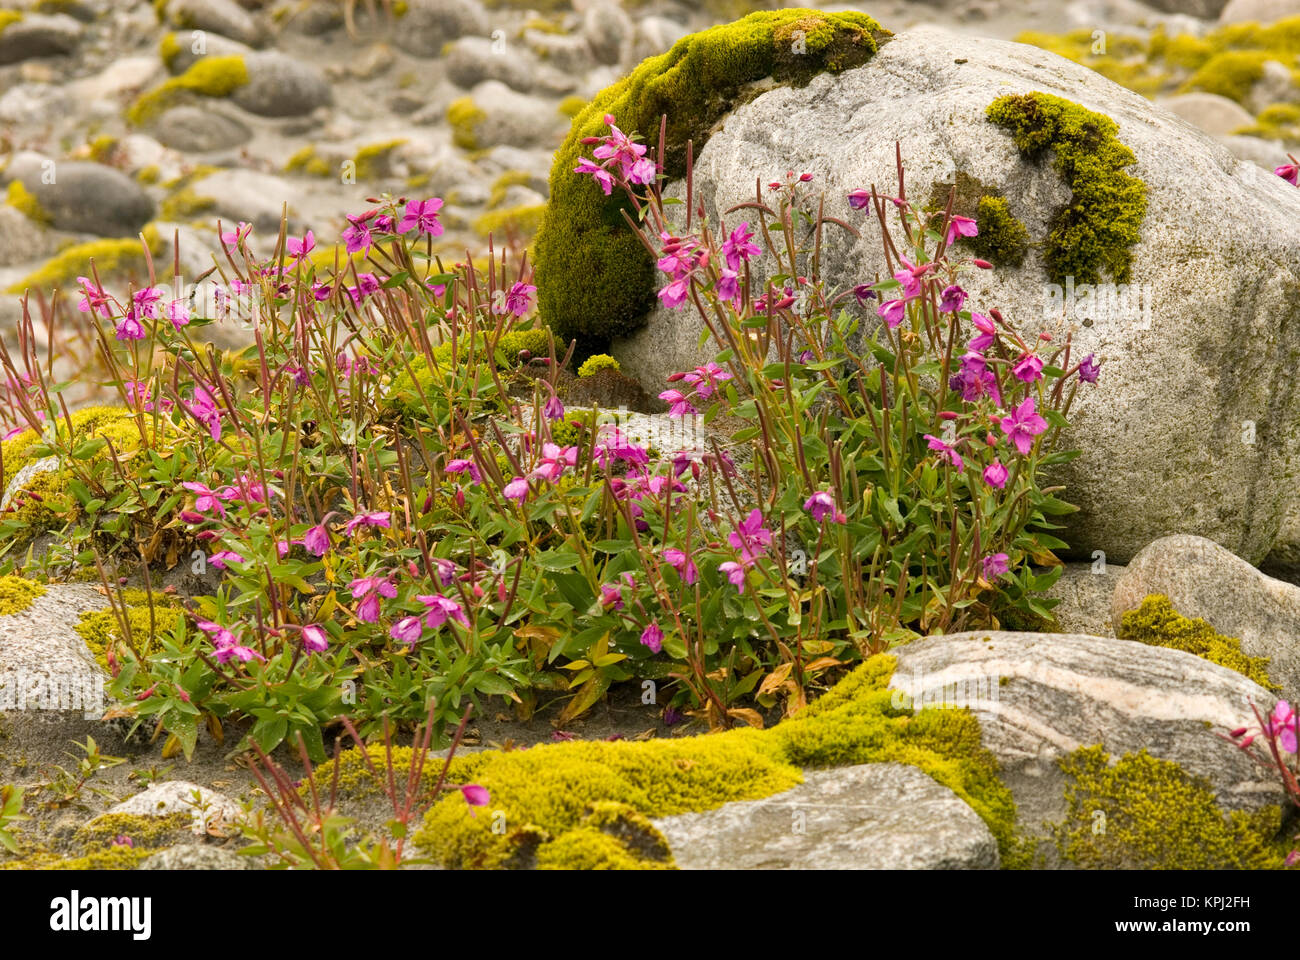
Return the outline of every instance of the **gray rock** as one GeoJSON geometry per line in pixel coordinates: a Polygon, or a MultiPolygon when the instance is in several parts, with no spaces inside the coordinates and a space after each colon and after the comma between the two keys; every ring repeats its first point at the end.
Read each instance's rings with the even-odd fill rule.
{"type": "Polygon", "coordinates": [[[394,41],[401,49],[415,56],[430,58],[440,56],[443,46],[448,42],[464,35],[487,35],[490,30],[489,20],[482,6],[475,0],[410,0],[407,12],[396,21],[394,41]]]}
{"type": "Polygon", "coordinates": [[[59,235],[45,228],[11,206],[0,204],[0,268],[44,259],[54,255],[60,243],[59,235]]]}
{"type": "Polygon", "coordinates": [[[521,93],[527,93],[533,88],[536,63],[532,55],[517,46],[506,45],[498,52],[493,40],[478,36],[465,36],[451,43],[443,61],[448,78],[461,87],[468,89],[486,80],[496,80],[521,93]]]}
{"type": "Polygon", "coordinates": [[[267,51],[250,54],[244,58],[250,81],[235,89],[230,97],[236,104],[252,113],[268,117],[296,117],[310,113],[317,108],[331,104],[333,100],[330,86],[321,72],[311,66],[279,52],[267,51]]]}
{"type": "Polygon", "coordinates": [[[175,780],[156,783],[139,793],[113,806],[105,813],[165,817],[180,812],[192,815],[192,831],[200,836],[221,825],[234,825],[243,815],[241,807],[233,800],[221,793],[188,781],[175,780]]]}
{"type": "Polygon", "coordinates": [[[1217,734],[1254,723],[1250,701],[1267,710],[1274,700],[1270,693],[1240,674],[1187,653],[1128,641],[1069,634],[970,632],[924,639],[893,650],[898,662],[891,683],[899,707],[937,704],[969,708],[980,722],[983,745],[999,759],[1001,777],[1017,801],[1019,822],[1024,829],[1041,834],[1043,821],[1060,822],[1066,811],[1063,796],[1065,780],[1056,761],[1081,747],[1099,745],[1114,758],[1146,748],[1152,756],[1179,763],[1189,774],[1206,778],[1223,808],[1253,810],[1284,801],[1275,777],[1217,734]]]}
{"type": "Polygon", "coordinates": [[[1276,167],[1286,162],[1286,146],[1280,141],[1272,141],[1250,135],[1231,135],[1217,138],[1237,159],[1245,162],[1252,163],[1270,172],[1276,167]]]}
{"type": "Polygon", "coordinates": [[[288,201],[291,211],[297,188],[290,180],[275,175],[240,169],[236,170],[219,170],[195,182],[193,188],[196,194],[214,200],[212,215],[221,218],[224,224],[233,225],[241,221],[251,223],[259,233],[278,231],[283,206],[288,201]]]}
{"type": "Polygon", "coordinates": [[[633,60],[638,61],[647,57],[663,53],[670,49],[675,43],[689,32],[687,28],[673,20],[657,16],[643,17],[637,24],[636,31],[633,41],[633,60]]]}
{"type": "Polygon", "coordinates": [[[1060,631],[1067,633],[1104,637],[1115,637],[1115,629],[1111,622],[1111,601],[1116,583],[1125,569],[1122,565],[1107,563],[1100,557],[1098,561],[1066,563],[1060,577],[1045,595],[1062,601],[1053,609],[1060,631]]]}
{"type": "Polygon", "coordinates": [[[578,76],[590,69],[594,63],[592,51],[585,37],[580,34],[569,35],[546,33],[532,29],[524,30],[524,40],[543,63],[565,73],[578,76]]]}
{"type": "Polygon", "coordinates": [[[19,62],[33,58],[55,56],[71,53],[78,46],[85,26],[71,17],[63,14],[46,15],[26,13],[22,19],[7,26],[0,33],[0,65],[19,62]]]}
{"type": "Polygon", "coordinates": [[[294,11],[284,24],[285,30],[307,36],[319,36],[344,25],[344,19],[340,5],[323,0],[315,0],[294,11]]]}
{"type": "Polygon", "coordinates": [[[51,117],[61,115],[71,108],[72,101],[66,89],[50,83],[34,82],[16,84],[0,94],[0,122],[17,126],[36,125],[48,122],[51,117]]]}
{"type": "Polygon", "coordinates": [[[1000,861],[996,841],[981,818],[953,792],[914,767],[892,762],[805,772],[803,785],[762,800],[730,803],[712,811],[671,816],[654,821],[654,825],[665,835],[679,869],[997,869],[1000,861]]]}
{"type": "Polygon", "coordinates": [[[260,45],[263,35],[254,18],[233,0],[167,0],[166,15],[170,23],[182,29],[209,31],[254,47],[260,45]]]}
{"type": "Polygon", "coordinates": [[[1261,76],[1252,86],[1244,104],[1251,111],[1257,113],[1274,104],[1295,102],[1300,93],[1292,76],[1290,68],[1277,60],[1268,60],[1263,63],[1261,76]]]}
{"type": "MultiPolygon", "coordinates": [[[[1066,98],[1115,119],[1121,139],[1137,156],[1130,172],[1146,183],[1148,207],[1134,255],[1129,302],[1151,303],[1151,311],[1112,309],[1084,321],[1073,311],[1075,356],[1096,353],[1105,363],[1099,384],[1079,391],[1062,443],[1083,455],[1053,472],[1067,499],[1082,509],[1063,519],[1070,558],[1085,558],[1098,548],[1121,564],[1156,537],[1184,531],[1213,538],[1254,563],[1262,559],[1273,543],[1293,487],[1292,473],[1300,447],[1300,401],[1291,358],[1300,352],[1300,192],[1253,164],[1242,164],[1204,133],[1091,71],[1040,49],[921,27],[895,37],[864,67],[816,77],[803,89],[779,88],[763,94],[733,112],[697,156],[695,195],[716,227],[722,210],[753,199],[755,180],[793,170],[811,173],[826,195],[827,214],[862,223],[845,198],[853,188],[895,186],[895,142],[902,142],[909,194],[915,199],[962,171],[1001,190],[1036,242],[1047,235],[1049,221],[1068,199],[1068,189],[1051,165],[1023,160],[1009,134],[986,119],[986,107],[999,95],[1040,91],[1066,98]],[[1195,390],[1170,389],[1168,383],[1196,384],[1195,390]],[[1232,218],[1209,213],[1210,209],[1233,209],[1232,218]]],[[[692,311],[658,308],[642,329],[614,342],[612,352],[652,393],[670,372],[689,369],[717,351],[716,345],[696,346],[703,327],[692,311]]],[[[1060,312],[1060,298],[1051,298],[1040,250],[1035,247],[1021,267],[965,272],[961,278],[975,305],[997,306],[1024,329],[1035,330],[1060,312]]],[[[885,273],[878,232],[868,227],[859,240],[836,230],[827,236],[822,253],[823,274],[839,291],[885,273]]]]}
{"type": "Polygon", "coordinates": [[[154,203],[143,188],[121,171],[92,162],[59,162],[53,167],[54,183],[43,183],[42,169],[25,165],[21,171],[12,171],[33,195],[58,229],[107,236],[133,236],[153,217],[154,203]]]}
{"type": "Polygon", "coordinates": [[[1217,136],[1230,135],[1254,122],[1254,117],[1235,101],[1217,94],[1194,92],[1171,97],[1158,101],[1159,105],[1208,133],[1217,136]]]}
{"type": "MultiPolygon", "coordinates": [[[[1219,24],[1229,24],[1251,22],[1266,24],[1300,14],[1300,3],[1295,0],[1229,0],[1225,5],[1217,0],[1198,0],[1205,5],[1217,5],[1221,11],[1219,15],[1219,24]]],[[[1182,0],[1163,0],[1164,3],[1178,5],[1182,0]]]]}
{"type": "Polygon", "coordinates": [[[145,859],[137,866],[137,870],[256,870],[256,864],[248,857],[242,856],[228,848],[202,844],[187,844],[162,850],[145,859]]]}
{"type": "Polygon", "coordinates": [[[238,120],[215,111],[193,106],[182,106],[167,110],[157,121],[154,127],[154,134],[158,141],[168,147],[185,152],[205,152],[235,148],[248,141],[252,135],[251,130],[238,120]]]}
{"type": "Polygon", "coordinates": [[[514,91],[499,81],[489,80],[474,87],[470,95],[483,115],[474,126],[474,136],[478,148],[483,149],[499,145],[528,146],[555,145],[568,125],[568,119],[559,114],[552,104],[544,100],[514,91]]]}
{"type": "Polygon", "coordinates": [[[619,4],[605,0],[599,0],[585,9],[582,24],[582,31],[597,62],[613,65],[618,64],[630,56],[630,47],[636,27],[631,18],[619,4]]]}
{"type": "Polygon", "coordinates": [[[1154,541],[1135,556],[1116,583],[1110,610],[1112,621],[1118,625],[1124,612],[1137,609],[1148,594],[1167,595],[1174,609],[1186,617],[1199,617],[1211,624],[1218,633],[1241,639],[1241,648],[1247,655],[1270,657],[1269,676],[1284,687],[1284,695],[1300,694],[1300,587],[1267,576],[1220,545],[1200,537],[1176,535],[1154,541]]]}

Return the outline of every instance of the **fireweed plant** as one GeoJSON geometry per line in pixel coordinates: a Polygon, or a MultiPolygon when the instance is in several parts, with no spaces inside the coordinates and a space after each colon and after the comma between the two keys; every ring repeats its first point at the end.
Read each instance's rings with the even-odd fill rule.
{"type": "Polygon", "coordinates": [[[693,715],[715,728],[764,722],[755,705],[793,712],[851,662],[917,636],[1049,613],[1036,594],[1054,580],[1050,518],[1073,509],[1040,483],[1040,470],[1072,456],[1054,448],[1079,383],[1097,381],[1097,365],[1044,334],[1026,338],[996,311],[969,310],[960,274],[989,265],[950,257],[951,243],[979,226],[947,212],[926,216],[899,197],[856,190],[850,205],[876,219],[892,277],[834,294],[818,276],[824,226],[859,231],[812,208],[805,175],[774,182],[743,208],[747,221],[713,228],[691,205],[690,173],[681,236],[670,225],[658,162],[612,124],[575,172],[628,195],[630,222],[668,277],[659,296],[668,307],[696,309],[721,351],[711,363],[673,375],[661,395],[674,417],[730,418],[743,459],[714,440],[662,451],[635,440],[623,424],[564,409],[562,377],[574,348],[559,348],[536,317],[528,258],[506,252],[447,265],[433,252],[441,201],[385,196],[349,219],[331,269],[323,266],[313,236],[277,235],[269,258],[255,255],[246,223],[222,232],[222,256],[204,278],[217,293],[203,302],[171,295],[150,260],[147,286],[109,293],[93,269],[80,282],[78,311],[39,301],[47,339],[43,365],[27,306],[13,353],[3,347],[5,456],[58,457],[54,480],[19,492],[0,521],[9,556],[2,568],[71,576],[90,566],[110,597],[114,624],[105,652],[120,710],[188,756],[202,728],[218,740],[231,722],[248,727],[238,746],[268,753],[287,740],[321,763],[325,735],[351,716],[362,738],[425,721],[438,746],[485,697],[506,697],[527,717],[547,690],[564,696],[558,724],[589,710],[616,682],[664,682],[664,718],[693,715]],[[71,413],[54,374],[54,344],[74,341],[92,347],[97,377],[119,404],[102,414],[71,413]],[[204,326],[231,317],[246,322],[252,345],[223,351],[200,339],[204,326]],[[765,252],[778,267],[759,290],[750,269],[765,252]],[[50,542],[38,568],[21,554],[38,534],[50,542]],[[203,592],[170,571],[217,572],[203,592]],[[891,203],[905,240],[897,245],[885,225],[891,203]],[[146,590],[135,598],[117,588],[132,575],[146,590]],[[882,319],[869,338],[858,327],[882,319]],[[70,315],[79,333],[59,332],[70,315]]]}
{"type": "MultiPolygon", "coordinates": [[[[1274,772],[1292,805],[1300,809],[1300,746],[1297,741],[1300,733],[1300,716],[1287,700],[1278,700],[1269,714],[1262,716],[1259,709],[1252,701],[1251,706],[1258,725],[1240,727],[1227,734],[1217,734],[1221,738],[1232,743],[1263,767],[1274,772]]],[[[1300,848],[1290,850],[1284,864],[1289,867],[1300,863],[1300,848]]],[[[1300,835],[1292,839],[1300,843],[1300,835]]]]}

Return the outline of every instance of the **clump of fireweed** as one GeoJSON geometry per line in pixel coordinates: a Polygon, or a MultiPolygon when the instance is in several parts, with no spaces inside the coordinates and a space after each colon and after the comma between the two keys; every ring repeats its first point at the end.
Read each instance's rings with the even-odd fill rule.
{"type": "MultiPolygon", "coordinates": [[[[726,539],[691,515],[683,538],[659,554],[696,588],[673,604],[668,626],[687,646],[692,694],[712,704],[730,694],[728,672],[709,673],[709,644],[741,653],[740,663],[764,664],[759,694],[787,694],[797,708],[810,674],[848,657],[880,651],[920,634],[996,626],[999,614],[1050,615],[1050,602],[1036,596],[1059,576],[1051,518],[1074,510],[1039,481],[1042,468],[1072,459],[1056,442],[1078,385],[1097,382],[1099,366],[1091,355],[1072,363],[1069,335],[1023,334],[995,308],[981,314],[968,306],[960,274],[991,265],[950,256],[956,237],[976,235],[978,223],[945,210],[927,215],[906,200],[900,155],[898,198],[856,189],[847,201],[877,222],[891,276],[842,291],[830,291],[820,277],[821,235],[828,224],[859,233],[808,195],[809,174],[768,183],[768,195],[724,212],[744,221],[710,224],[692,202],[689,168],[684,216],[670,219],[653,153],[606,118],[610,130],[573,171],[626,194],[637,216],[627,218],[666,278],[657,296],[667,308],[695,309],[721,353],[695,372],[670,376],[670,416],[729,414],[751,424],[733,437],[757,447],[749,471],[726,476],[726,539]],[[751,270],[763,254],[772,271],[761,286],[751,270]],[[899,221],[896,234],[888,229],[890,207],[899,221]],[[865,337],[863,315],[879,323],[865,337]]],[[[647,515],[648,537],[673,523],[647,515]]]]}
{"type": "MultiPolygon", "coordinates": [[[[219,738],[230,721],[252,721],[247,738],[264,752],[300,736],[312,760],[324,758],[324,732],[351,715],[362,736],[428,719],[440,746],[468,704],[505,696],[527,717],[543,690],[568,692],[557,720],[577,717],[620,681],[667,681],[660,705],[718,726],[764,723],[754,704],[794,711],[848,663],[921,633],[992,624],[1001,610],[1048,612],[1033,594],[1053,581],[1030,564],[1052,562],[1048,517],[1071,509],[1038,484],[1038,470],[1070,456],[1052,448],[1078,380],[1096,380],[1092,358],[1071,366],[1068,343],[1024,337],[998,314],[968,311],[948,245],[976,224],[938,213],[931,222],[898,197],[907,249],[886,245],[896,278],[834,294],[819,281],[816,244],[823,222],[810,217],[802,179],[773,185],[774,206],[756,199],[748,223],[671,233],[659,189],[662,172],[639,143],[613,129],[582,168],[604,185],[632,190],[642,236],[670,278],[660,298],[698,308],[722,349],[714,361],[674,376],[664,395],[677,415],[726,413],[750,424],[735,437],[754,452],[743,469],[718,445],[641,443],[621,423],[566,414],[556,387],[571,353],[537,326],[528,261],[503,255],[445,265],[433,252],[441,201],[382,196],[374,209],[350,217],[331,271],[312,237],[277,236],[271,257],[255,256],[244,224],[223,233],[223,256],[211,271],[215,294],[193,300],[168,294],[151,264],[148,285],[112,296],[93,272],[81,281],[79,321],[99,367],[140,434],[128,459],[108,437],[86,441],[43,424],[68,417],[25,312],[17,357],[0,349],[9,387],[0,423],[41,431],[39,454],[57,454],[75,504],[43,563],[54,574],[92,563],[102,584],[137,572],[146,582],[181,563],[221,574],[214,593],[184,597],[185,616],[146,619],[114,599],[122,630],[110,654],[116,693],[138,720],[168,733],[170,751],[191,752],[201,729],[219,738]],[[232,353],[199,342],[203,326],[223,318],[247,323],[253,346],[232,353]],[[750,288],[760,240],[781,265],[763,291],[750,288]],[[857,332],[865,308],[886,321],[870,339],[857,332]]],[[[58,343],[59,310],[43,316],[58,343]]]]}

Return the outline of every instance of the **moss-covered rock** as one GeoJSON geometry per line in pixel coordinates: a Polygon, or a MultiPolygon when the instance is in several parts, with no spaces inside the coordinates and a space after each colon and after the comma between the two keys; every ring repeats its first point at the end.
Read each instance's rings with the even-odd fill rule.
{"type": "Polygon", "coordinates": [[[769,77],[780,83],[801,86],[820,73],[844,70],[865,63],[891,34],[867,15],[853,12],[828,14],[804,8],[759,13],[682,38],[667,53],[646,59],[627,77],[599,93],[578,115],[552,166],[550,201],[535,242],[540,314],[564,341],[576,337],[605,338],[634,328],[653,301],[654,263],[620,216],[626,202],[617,196],[607,198],[590,178],[573,173],[579,157],[588,149],[582,139],[607,133],[604,116],[611,113],[622,130],[656,138],[662,114],[668,117],[664,162],[666,177],[674,179],[684,175],[686,142],[693,141],[696,153],[703,148],[714,125],[748,95],[750,85],[769,77]]]}
{"type": "Polygon", "coordinates": [[[1138,609],[1124,613],[1117,630],[1119,638],[1185,651],[1238,672],[1265,687],[1277,690],[1281,687],[1272,681],[1268,673],[1269,657],[1252,657],[1241,651],[1241,639],[1220,635],[1205,619],[1184,617],[1177,613],[1168,597],[1160,595],[1149,595],[1138,609]]]}
{"type": "Polygon", "coordinates": [[[979,233],[974,237],[962,237],[956,242],[975,256],[999,266],[1020,266],[1029,248],[1029,233],[1024,223],[1012,214],[1007,200],[1000,191],[981,182],[963,171],[958,171],[953,181],[935,183],[926,210],[933,211],[946,209],[950,195],[952,196],[952,214],[977,219],[979,233]]]}
{"type": "Polygon", "coordinates": [[[388,141],[364,146],[357,151],[354,159],[356,176],[362,181],[380,179],[390,175],[392,153],[407,143],[407,139],[395,139],[388,141]]]}
{"type": "Polygon", "coordinates": [[[620,364],[615,358],[606,354],[594,354],[584,361],[578,370],[578,377],[590,377],[605,369],[620,370],[620,364]]]}
{"type": "Polygon", "coordinates": [[[476,105],[472,98],[467,96],[458,99],[449,104],[447,111],[447,121],[452,130],[454,143],[463,149],[472,151],[478,149],[479,143],[476,128],[486,117],[486,113],[476,105]]]}
{"type": "MultiPolygon", "coordinates": [[[[709,810],[731,801],[761,799],[801,783],[801,768],[890,761],[912,764],[955,791],[983,818],[999,841],[1004,865],[1024,864],[1023,847],[1014,830],[1015,805],[996,773],[996,762],[980,745],[979,725],[969,712],[953,710],[902,711],[895,709],[887,686],[895,665],[892,657],[877,656],[866,662],[801,714],[769,730],[746,728],[704,736],[648,742],[571,742],[508,752],[490,751],[455,758],[448,776],[453,784],[475,783],[487,789],[492,800],[484,810],[474,812],[454,790],[429,810],[415,841],[448,867],[479,867],[546,865],[662,866],[654,838],[631,813],[646,817],[709,810]]],[[[343,757],[339,781],[356,791],[379,790],[358,755],[343,757]]],[[[382,747],[372,747],[372,757],[382,757],[382,747]]]]}
{"type": "Polygon", "coordinates": [[[50,226],[53,222],[53,218],[41,205],[38,200],[24,185],[21,180],[15,179],[9,183],[6,196],[8,203],[31,220],[44,226],[50,226]]]}
{"type": "Polygon", "coordinates": [[[38,583],[13,574],[0,577],[0,616],[10,615],[27,609],[36,598],[45,594],[45,587],[38,583]]]}
{"type": "Polygon", "coordinates": [[[1117,139],[1118,126],[1109,118],[1058,96],[1038,92],[1000,97],[987,110],[989,120],[1010,131],[1021,154],[1035,162],[1052,153],[1054,168],[1072,190],[1069,202],[1052,220],[1043,256],[1051,279],[1061,284],[1070,276],[1078,283],[1096,283],[1107,277],[1119,283],[1128,282],[1132,266],[1132,246],[1137,243],[1147,204],[1145,184],[1123,169],[1137,161],[1131,150],[1117,139]]]}
{"type": "Polygon", "coordinates": [[[121,600],[126,606],[126,619],[130,634],[129,645],[117,615],[111,609],[83,612],[75,628],[100,666],[110,673],[108,655],[110,650],[118,663],[125,662],[130,646],[146,657],[160,646],[159,639],[160,635],[174,628],[183,618],[178,601],[155,591],[152,596],[145,590],[129,589],[122,592],[121,600]]]}
{"type": "Polygon", "coordinates": [[[147,123],[189,94],[217,98],[226,97],[249,82],[249,74],[243,57],[239,56],[207,57],[194,63],[182,74],[170,78],[151,90],[141,95],[127,112],[127,118],[132,124],[139,125],[147,123]]]}
{"type": "MultiPolygon", "coordinates": [[[[102,239],[71,245],[48,260],[39,268],[8,289],[8,293],[21,293],[27,290],[49,291],[54,288],[70,286],[77,277],[86,273],[89,261],[93,259],[101,278],[118,277],[131,273],[141,276],[145,274],[146,264],[141,243],[133,239],[102,239]]],[[[143,233],[151,253],[156,257],[164,248],[162,237],[151,223],[145,227],[143,233]]]]}
{"type": "Polygon", "coordinates": [[[1274,869],[1282,867],[1289,846],[1279,842],[1281,811],[1276,805],[1251,813],[1232,811],[1226,817],[1216,804],[1214,792],[1206,781],[1190,776],[1178,764],[1150,756],[1146,750],[1125,755],[1112,765],[1101,746],[1084,747],[1059,761],[1068,781],[1065,793],[1068,816],[1053,828],[1058,849],[1065,859],[1088,869],[1274,869]]]}

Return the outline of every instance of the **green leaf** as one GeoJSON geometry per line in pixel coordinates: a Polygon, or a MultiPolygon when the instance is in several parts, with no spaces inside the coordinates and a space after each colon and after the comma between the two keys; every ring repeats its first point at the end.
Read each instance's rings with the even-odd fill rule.
{"type": "Polygon", "coordinates": [[[73,450],[70,455],[73,460],[85,460],[89,459],[101,450],[107,445],[107,441],[102,438],[93,438],[82,443],[73,450]]]}

